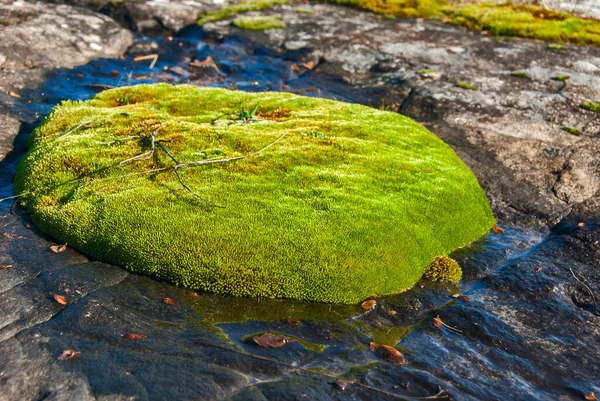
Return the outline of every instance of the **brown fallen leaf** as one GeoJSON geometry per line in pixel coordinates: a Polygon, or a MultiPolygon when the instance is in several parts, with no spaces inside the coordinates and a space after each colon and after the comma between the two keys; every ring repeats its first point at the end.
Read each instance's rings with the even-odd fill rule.
{"type": "Polygon", "coordinates": [[[111,74],[113,77],[117,77],[120,76],[120,72],[115,70],[113,70],[112,69],[111,74]]]}
{"type": "Polygon", "coordinates": [[[9,269],[13,267],[12,265],[4,265],[0,264],[0,270],[4,270],[9,269]]]}
{"type": "Polygon", "coordinates": [[[543,266],[539,266],[535,268],[535,272],[538,273],[542,271],[543,270],[543,266]]]}
{"type": "Polygon", "coordinates": [[[53,296],[54,300],[58,303],[62,305],[67,305],[68,303],[67,297],[65,296],[56,294],[56,295],[53,296]]]}
{"type": "Polygon", "coordinates": [[[290,67],[291,70],[295,72],[299,71],[299,67],[295,64],[291,64],[290,67]]]}
{"type": "Polygon", "coordinates": [[[585,223],[583,222],[579,222],[578,225],[578,227],[584,227],[585,225],[585,223]]]}
{"type": "Polygon", "coordinates": [[[166,296],[163,300],[164,303],[168,305],[174,305],[177,303],[172,299],[167,297],[166,296]]]}
{"type": "Polygon", "coordinates": [[[500,227],[498,225],[494,225],[491,230],[493,233],[498,234],[504,234],[504,230],[500,227]]]}
{"type": "Polygon", "coordinates": [[[404,358],[401,352],[393,347],[388,345],[378,344],[372,341],[369,345],[371,351],[392,362],[400,364],[404,363],[404,358]]]}
{"type": "Polygon", "coordinates": [[[66,360],[70,359],[79,354],[80,354],[80,352],[73,350],[66,350],[61,353],[61,355],[56,359],[61,360],[66,360]]]}
{"type": "Polygon", "coordinates": [[[146,336],[143,334],[131,333],[127,333],[122,336],[127,340],[141,340],[146,339],[146,336]]]}
{"type": "Polygon", "coordinates": [[[13,91],[9,91],[8,95],[9,94],[12,97],[19,99],[22,97],[17,93],[13,91]]]}
{"type": "Polygon", "coordinates": [[[447,23],[450,19],[448,16],[444,16],[442,19],[443,24],[444,23],[447,23]]]}
{"type": "Polygon", "coordinates": [[[200,295],[197,293],[198,292],[192,291],[188,294],[192,297],[197,297],[200,295]]]}
{"type": "Polygon", "coordinates": [[[300,322],[298,320],[292,319],[292,318],[288,316],[289,317],[284,317],[281,321],[287,325],[292,326],[299,325],[300,322]]]}
{"type": "Polygon", "coordinates": [[[466,302],[470,303],[471,301],[472,300],[468,297],[464,295],[460,295],[459,299],[464,302],[466,302]]]}
{"type": "Polygon", "coordinates": [[[213,69],[217,71],[220,71],[217,65],[214,60],[210,55],[206,59],[202,60],[193,60],[189,65],[190,67],[197,68],[209,69],[213,69]]]}
{"type": "Polygon", "coordinates": [[[284,335],[280,335],[269,333],[265,333],[263,334],[252,337],[252,340],[258,345],[263,348],[278,348],[284,346],[286,343],[296,341],[291,338],[284,335]]]}
{"type": "Polygon", "coordinates": [[[50,247],[51,251],[55,253],[60,253],[66,250],[67,246],[66,242],[64,245],[55,245],[50,247]]]}
{"type": "Polygon", "coordinates": [[[336,387],[343,391],[347,389],[353,382],[348,380],[338,379],[335,383],[336,387]]]}
{"type": "Polygon", "coordinates": [[[316,66],[318,64],[313,61],[309,61],[307,62],[302,64],[301,67],[307,70],[313,70],[316,66]]]}
{"type": "Polygon", "coordinates": [[[433,319],[433,323],[435,327],[440,328],[444,325],[443,321],[441,319],[439,314],[433,319]]]}
{"type": "Polygon", "coordinates": [[[374,300],[367,300],[361,303],[361,307],[366,310],[372,310],[377,304],[378,303],[374,300]]]}
{"type": "Polygon", "coordinates": [[[598,401],[597,397],[595,396],[594,392],[592,392],[590,393],[585,395],[585,399],[589,401],[598,401]]]}

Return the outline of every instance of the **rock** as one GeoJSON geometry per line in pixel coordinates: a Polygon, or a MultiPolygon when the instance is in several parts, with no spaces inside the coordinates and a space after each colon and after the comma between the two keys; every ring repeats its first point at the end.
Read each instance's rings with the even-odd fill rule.
{"type": "Polygon", "coordinates": [[[0,71],[0,90],[4,93],[15,91],[39,81],[45,72],[52,68],[69,67],[86,63],[96,58],[121,56],[133,40],[133,35],[106,16],[81,8],[64,5],[56,5],[32,2],[1,0],[0,5],[0,22],[3,26],[0,32],[0,53],[5,57],[4,66],[0,71]]]}
{"type": "Polygon", "coordinates": [[[13,142],[19,131],[21,125],[19,121],[15,119],[4,114],[0,113],[0,164],[4,158],[13,148],[13,142]]]}

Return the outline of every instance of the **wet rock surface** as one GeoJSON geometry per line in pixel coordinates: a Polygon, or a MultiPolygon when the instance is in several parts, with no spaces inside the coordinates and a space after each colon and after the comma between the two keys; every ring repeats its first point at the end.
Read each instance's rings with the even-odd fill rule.
{"type": "MultiPolygon", "coordinates": [[[[140,39],[125,52],[132,35],[95,11],[63,11],[92,15],[116,40],[108,53],[82,51],[73,44],[65,60],[45,61],[33,70],[18,66],[19,58],[11,58],[12,67],[1,71],[18,90],[19,98],[7,94],[15,87],[2,87],[0,106],[0,197],[11,196],[15,166],[26,149],[27,136],[43,116],[62,99],[85,99],[105,87],[148,82],[188,82],[250,90],[284,90],[389,108],[416,118],[449,143],[476,174],[491,198],[506,234],[492,234],[454,255],[465,271],[460,288],[425,282],[406,294],[379,299],[374,309],[272,300],[226,298],[193,292],[130,274],[119,268],[90,260],[70,248],[57,254],[49,248],[56,244],[39,233],[18,205],[5,201],[0,208],[0,400],[54,399],[58,400],[267,399],[357,399],[384,400],[434,396],[438,399],[474,400],[491,399],[579,400],[591,392],[600,393],[600,308],[600,251],[598,147],[600,116],[579,108],[582,101],[599,99],[599,48],[567,46],[564,50],[550,50],[546,44],[520,40],[499,40],[437,22],[387,19],[354,10],[323,5],[293,5],[260,13],[281,16],[288,29],[252,33],[231,27],[230,21],[208,25],[205,32],[191,27],[172,38],[140,39]],[[296,340],[280,348],[260,348],[250,338],[263,332],[282,333],[296,340]],[[369,350],[370,341],[396,346],[405,356],[401,366],[369,350]],[[137,55],[159,54],[155,67],[150,60],[134,61],[137,55]],[[68,360],[57,359],[66,349],[81,352],[68,360]],[[457,81],[474,84],[477,92],[456,87],[457,81]],[[562,126],[578,127],[579,137],[561,130],[562,126]],[[432,321],[437,314],[449,327],[437,328],[432,321]],[[571,76],[565,83],[550,79],[559,75],[571,76]],[[525,72],[531,79],[511,75],[514,71],[525,72]],[[67,68],[51,69],[54,62],[67,68]],[[452,297],[460,292],[468,298],[452,297]]],[[[65,5],[23,3],[27,12],[3,11],[0,35],[40,16],[39,9],[54,12],[65,5]]],[[[32,45],[21,50],[42,60],[44,51],[32,45]]],[[[81,39],[66,35],[62,44],[81,39]]],[[[3,10],[18,7],[6,1],[3,10]]],[[[10,50],[11,40],[0,43],[10,50]]]]}

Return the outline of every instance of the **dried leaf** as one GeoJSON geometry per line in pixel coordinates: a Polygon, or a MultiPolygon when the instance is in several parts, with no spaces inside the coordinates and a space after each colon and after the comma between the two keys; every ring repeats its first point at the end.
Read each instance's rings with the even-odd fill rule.
{"type": "Polygon", "coordinates": [[[459,297],[461,301],[466,302],[471,302],[471,299],[468,297],[464,295],[460,295],[460,297],[459,297]]]}
{"type": "Polygon", "coordinates": [[[297,320],[295,320],[288,316],[289,317],[284,317],[281,321],[287,325],[292,326],[299,325],[300,322],[297,320]]]}
{"type": "Polygon", "coordinates": [[[13,267],[12,265],[4,265],[0,264],[0,270],[4,270],[9,269],[13,267]]]}
{"type": "Polygon", "coordinates": [[[146,336],[143,334],[132,333],[128,333],[123,335],[123,337],[127,340],[141,340],[146,339],[146,336]]]}
{"type": "Polygon", "coordinates": [[[597,397],[595,396],[594,392],[588,393],[590,394],[585,395],[585,399],[589,401],[598,401],[597,397]]]}
{"type": "Polygon", "coordinates": [[[269,333],[265,333],[260,335],[254,336],[252,339],[256,344],[263,348],[278,348],[283,346],[287,343],[295,340],[284,335],[280,335],[269,333]]]}
{"type": "Polygon", "coordinates": [[[372,310],[377,304],[378,303],[374,300],[368,300],[361,303],[361,307],[366,310],[372,310]]]}
{"type": "Polygon", "coordinates": [[[433,319],[433,323],[435,327],[440,328],[444,325],[443,321],[441,319],[439,314],[433,319]]]}
{"type": "Polygon", "coordinates": [[[444,16],[442,19],[442,22],[445,23],[449,22],[450,18],[448,16],[444,16]]]}
{"type": "Polygon", "coordinates": [[[307,70],[313,70],[316,66],[318,64],[313,61],[309,61],[309,62],[304,63],[300,66],[303,68],[307,70]]]}
{"type": "Polygon", "coordinates": [[[202,68],[207,69],[205,68],[213,69],[217,71],[219,71],[219,69],[213,58],[209,55],[206,59],[202,60],[193,60],[190,64],[189,66],[195,68],[202,68]]]}
{"type": "Polygon", "coordinates": [[[54,300],[58,303],[62,305],[67,305],[68,303],[67,297],[65,296],[56,294],[56,295],[53,296],[54,300]]]}
{"type": "Polygon", "coordinates": [[[583,222],[579,222],[578,225],[578,227],[584,227],[585,225],[585,223],[583,222]]]}
{"type": "Polygon", "coordinates": [[[504,234],[505,231],[500,227],[498,225],[494,225],[492,228],[492,232],[496,234],[504,234]]]}
{"type": "Polygon", "coordinates": [[[19,99],[22,97],[17,93],[13,91],[10,91],[8,94],[12,97],[19,99]]]}
{"type": "Polygon", "coordinates": [[[177,303],[172,299],[167,297],[166,296],[163,300],[164,303],[168,305],[174,305],[177,303]]]}
{"type": "Polygon", "coordinates": [[[61,360],[66,360],[70,359],[79,354],[80,354],[80,352],[73,350],[66,350],[61,353],[61,355],[56,359],[61,360]]]}
{"type": "Polygon", "coordinates": [[[299,67],[295,64],[291,64],[290,67],[291,70],[295,72],[299,71],[299,67]]]}
{"type": "Polygon", "coordinates": [[[117,77],[120,76],[120,72],[115,70],[113,70],[112,69],[111,74],[113,77],[117,77]]]}
{"type": "Polygon", "coordinates": [[[188,294],[192,297],[197,297],[200,295],[197,293],[198,292],[192,291],[188,294]]]}
{"type": "Polygon", "coordinates": [[[538,273],[542,271],[544,267],[543,266],[539,266],[535,268],[535,272],[538,273]]]}
{"type": "Polygon", "coordinates": [[[51,251],[55,253],[60,253],[66,250],[67,246],[66,242],[64,245],[55,245],[50,247],[51,251]]]}
{"type": "Polygon", "coordinates": [[[404,358],[401,352],[394,348],[388,345],[378,344],[372,341],[369,346],[370,346],[371,351],[392,362],[400,364],[404,363],[404,358]]]}

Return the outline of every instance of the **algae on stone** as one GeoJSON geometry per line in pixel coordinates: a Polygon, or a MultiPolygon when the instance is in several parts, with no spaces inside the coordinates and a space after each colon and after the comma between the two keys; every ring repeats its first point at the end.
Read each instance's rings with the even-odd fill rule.
{"type": "Polygon", "coordinates": [[[199,25],[203,25],[209,23],[229,19],[240,13],[255,11],[259,11],[272,8],[277,5],[284,5],[288,3],[288,0],[248,0],[237,4],[225,7],[216,11],[203,14],[199,17],[196,23],[199,25]]]}
{"type": "Polygon", "coordinates": [[[18,167],[14,188],[42,231],[95,258],[120,265],[132,271],[191,288],[230,295],[296,299],[353,304],[370,296],[397,293],[413,286],[436,255],[445,255],[487,233],[495,222],[488,202],[475,177],[446,144],[417,123],[401,115],[352,104],[281,93],[251,93],[212,88],[160,84],[118,88],[100,93],[88,102],[66,102],[56,107],[30,138],[30,149],[18,167]],[[285,135],[279,142],[257,155],[233,162],[207,165],[179,170],[182,179],[192,190],[212,203],[202,202],[184,188],[173,173],[174,161],[157,147],[164,146],[178,161],[196,161],[249,155],[285,135]],[[236,120],[240,112],[259,105],[255,121],[236,120]],[[152,155],[123,164],[119,162],[142,154],[152,155]],[[157,151],[149,154],[153,132],[157,151]]]}

